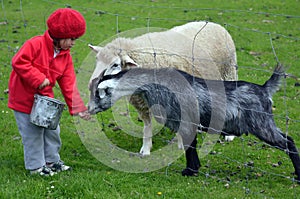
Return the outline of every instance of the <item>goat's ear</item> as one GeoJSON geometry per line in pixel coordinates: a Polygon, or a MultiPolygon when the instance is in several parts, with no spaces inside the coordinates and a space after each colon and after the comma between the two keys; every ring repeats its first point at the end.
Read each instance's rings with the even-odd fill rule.
{"type": "Polygon", "coordinates": [[[88,47],[94,51],[95,52],[97,53],[103,48],[99,46],[94,46],[90,44],[88,44],[88,47]]]}
{"type": "Polygon", "coordinates": [[[119,82],[113,79],[108,79],[110,80],[106,80],[100,83],[97,88],[98,90],[98,92],[100,99],[104,98],[106,95],[107,94],[105,90],[108,89],[115,89],[115,87],[116,87],[118,83],[119,82]]]}
{"type": "Polygon", "coordinates": [[[127,55],[123,55],[122,58],[122,64],[124,65],[123,68],[128,69],[138,67],[140,66],[132,59],[127,55]]]}

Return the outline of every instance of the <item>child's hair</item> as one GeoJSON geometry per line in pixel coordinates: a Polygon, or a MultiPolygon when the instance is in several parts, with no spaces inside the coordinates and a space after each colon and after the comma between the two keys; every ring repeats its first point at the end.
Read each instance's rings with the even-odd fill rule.
{"type": "Polygon", "coordinates": [[[53,45],[58,48],[60,48],[59,44],[59,40],[61,39],[54,38],[50,35],[52,37],[53,41],[53,45]]]}

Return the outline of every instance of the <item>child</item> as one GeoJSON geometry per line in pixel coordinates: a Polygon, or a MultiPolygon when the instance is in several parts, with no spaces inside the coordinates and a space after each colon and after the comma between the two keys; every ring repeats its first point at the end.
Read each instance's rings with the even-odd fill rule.
{"type": "Polygon", "coordinates": [[[90,115],[87,110],[76,86],[76,79],[70,49],[75,43],[76,39],[84,34],[86,29],[86,24],[84,18],[78,11],[68,8],[63,8],[57,10],[51,14],[47,21],[48,30],[43,35],[34,37],[25,42],[21,48],[12,59],[12,70],[9,81],[9,94],[8,107],[14,110],[15,119],[21,136],[24,149],[24,155],[25,167],[31,174],[48,175],[52,176],[54,173],[72,169],[61,161],[59,153],[61,147],[60,130],[59,125],[56,130],[52,130],[36,126],[30,122],[30,114],[34,99],[34,94],[38,94],[50,97],[54,97],[53,87],[58,83],[70,112],[71,115],[77,115],[86,120],[90,119],[90,115]]]}

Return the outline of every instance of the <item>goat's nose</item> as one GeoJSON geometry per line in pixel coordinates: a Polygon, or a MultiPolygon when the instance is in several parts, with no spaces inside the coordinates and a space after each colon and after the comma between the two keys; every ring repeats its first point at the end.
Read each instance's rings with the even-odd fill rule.
{"type": "Polygon", "coordinates": [[[94,112],[92,111],[95,109],[90,106],[88,106],[88,112],[90,113],[94,112]]]}
{"type": "Polygon", "coordinates": [[[96,111],[97,107],[95,103],[93,103],[89,102],[88,107],[88,112],[91,114],[96,114],[96,111]]]}
{"type": "Polygon", "coordinates": [[[95,109],[92,109],[88,108],[88,110],[89,114],[94,115],[95,113],[95,109]]]}
{"type": "Polygon", "coordinates": [[[89,101],[87,108],[88,106],[88,112],[91,113],[93,111],[94,107],[94,105],[93,107],[89,101]]]}

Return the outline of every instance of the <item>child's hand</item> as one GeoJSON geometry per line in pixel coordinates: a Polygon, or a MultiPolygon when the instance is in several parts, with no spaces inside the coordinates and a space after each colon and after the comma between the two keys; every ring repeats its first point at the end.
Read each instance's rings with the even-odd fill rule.
{"type": "Polygon", "coordinates": [[[78,113],[78,116],[83,119],[86,120],[90,120],[91,118],[91,116],[88,111],[86,111],[78,113]]]}
{"type": "Polygon", "coordinates": [[[41,85],[39,85],[38,89],[42,89],[47,86],[50,85],[50,82],[48,78],[45,78],[45,79],[41,85]]]}

